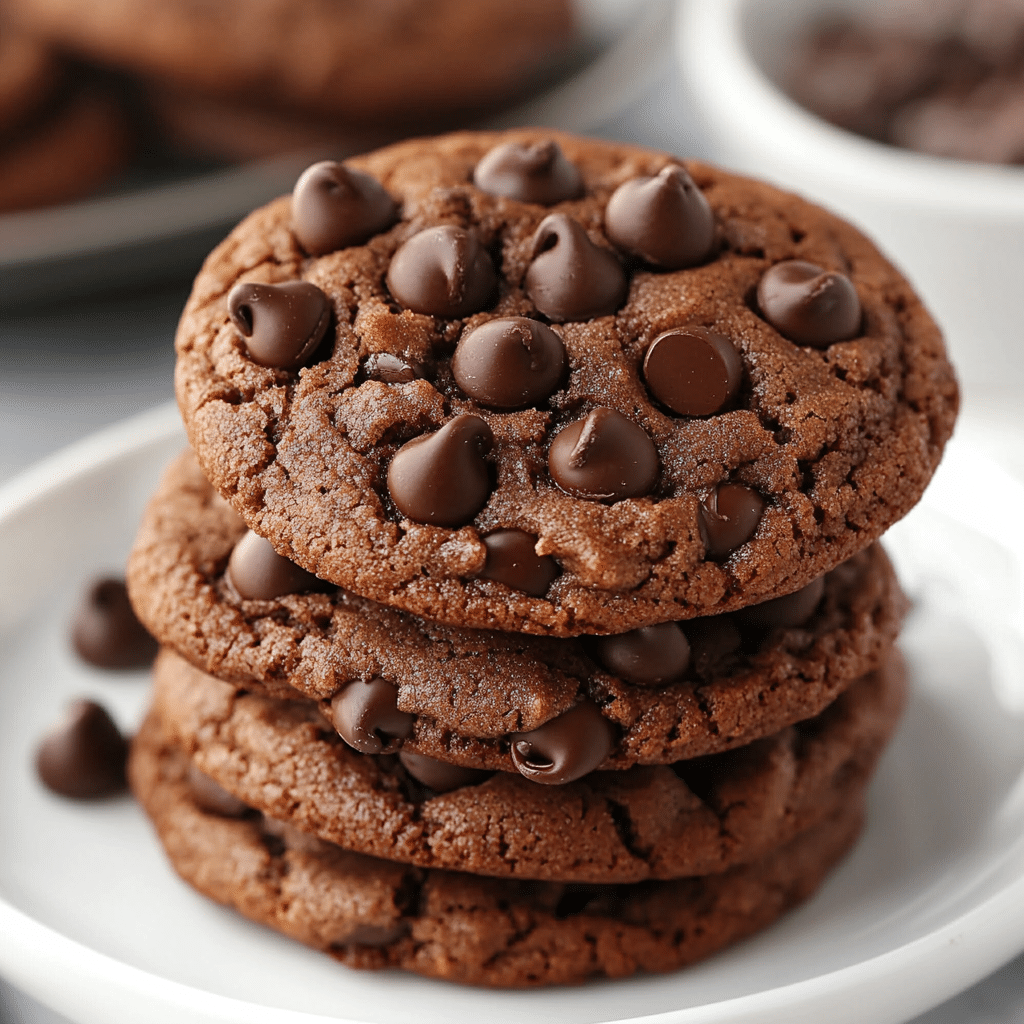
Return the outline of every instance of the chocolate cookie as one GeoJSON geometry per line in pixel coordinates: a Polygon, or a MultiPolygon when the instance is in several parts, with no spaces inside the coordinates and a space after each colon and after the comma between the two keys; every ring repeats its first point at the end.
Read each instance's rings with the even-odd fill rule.
{"type": "Polygon", "coordinates": [[[37,40],[13,31],[7,25],[0,25],[0,140],[12,132],[47,103],[57,91],[64,78],[63,65],[52,50],[37,40]]]}
{"type": "Polygon", "coordinates": [[[915,504],[935,468],[955,418],[958,390],[937,328],[901,275],[852,226],[791,194],[718,170],[623,145],[521,130],[414,140],[341,165],[318,165],[302,177],[294,193],[252,214],[212,253],[197,280],[177,333],[176,390],[188,432],[205,472],[251,527],[301,566],[362,596],[449,624],[558,635],[613,632],[734,609],[801,588],[868,545],[915,504]],[[300,279],[317,287],[301,312],[285,286],[300,279]],[[498,549],[511,540],[521,552],[511,563],[498,549]],[[294,311],[293,327],[276,326],[285,307],[294,311]]]}
{"type": "Polygon", "coordinates": [[[897,653],[890,657],[883,669],[857,682],[820,715],[735,751],[672,765],[593,773],[562,787],[539,786],[515,774],[474,772],[410,755],[364,755],[346,746],[313,702],[280,701],[236,691],[164,650],[156,667],[153,710],[163,732],[202,772],[241,803],[347,849],[420,866],[489,875],[599,883],[628,882],[714,873],[758,859],[859,798],[899,715],[905,693],[905,670],[897,653]]]}
{"type": "Polygon", "coordinates": [[[346,851],[259,815],[234,818],[201,809],[187,780],[188,759],[161,735],[156,718],[147,719],[134,742],[129,767],[131,786],[152,820],[174,869],[201,893],[297,940],[328,952],[348,966],[374,969],[396,967],[457,982],[504,987],[527,987],[580,982],[594,976],[624,977],[639,970],[668,971],[693,962],[767,926],[787,909],[810,896],[855,841],[863,818],[859,800],[756,863],[711,876],[610,886],[488,879],[460,873],[415,868],[346,851]]]}
{"type": "Polygon", "coordinates": [[[329,704],[378,680],[392,687],[391,706],[407,715],[417,749],[432,756],[474,767],[513,769],[510,743],[582,705],[597,706],[618,735],[605,767],[672,762],[738,746],[820,712],[853,681],[879,667],[896,636],[906,604],[884,553],[876,545],[783,604],[600,639],[560,639],[442,627],[332,589],[282,559],[269,566],[232,555],[246,530],[186,452],[169,468],[145,514],[126,572],[130,595],[140,619],[159,640],[208,673],[253,691],[286,698],[303,694],[329,704]]]}

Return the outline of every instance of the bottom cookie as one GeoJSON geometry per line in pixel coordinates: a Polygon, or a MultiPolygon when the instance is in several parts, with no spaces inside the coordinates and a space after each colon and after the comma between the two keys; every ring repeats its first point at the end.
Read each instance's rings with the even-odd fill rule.
{"type": "Polygon", "coordinates": [[[768,926],[788,909],[810,896],[858,838],[863,812],[858,800],[756,863],[711,876],[620,885],[589,885],[499,880],[440,870],[424,870],[349,852],[253,812],[244,819],[224,818],[198,809],[187,779],[188,760],[160,732],[157,719],[149,717],[134,741],[129,767],[131,786],[151,819],[172,864],[181,877],[205,895],[310,946],[324,950],[348,966],[369,969],[396,967],[431,977],[477,985],[516,988],[581,982],[592,977],[623,977],[639,971],[665,972],[690,964],[768,926]]]}

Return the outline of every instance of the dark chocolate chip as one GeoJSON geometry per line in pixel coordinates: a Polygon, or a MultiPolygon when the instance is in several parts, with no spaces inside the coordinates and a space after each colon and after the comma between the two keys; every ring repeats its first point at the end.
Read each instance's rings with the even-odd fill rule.
{"type": "Polygon", "coordinates": [[[699,511],[699,527],[707,556],[716,557],[727,555],[752,537],[757,527],[764,509],[764,501],[757,491],[743,485],[726,483],[717,487],[701,504],[699,511]]]}
{"type": "Polygon", "coordinates": [[[742,380],[743,364],[739,354],[729,339],[700,326],[695,325],[665,331],[654,339],[646,351],[643,365],[645,381],[650,392],[671,411],[688,416],[708,416],[723,410],[735,398],[742,380]]]}
{"type": "Polygon", "coordinates": [[[597,706],[589,700],[583,700],[571,709],[530,732],[511,734],[511,755],[516,768],[527,778],[540,783],[558,785],[569,783],[596,769],[613,750],[616,740],[614,727],[601,713],[597,706]]]}
{"type": "Polygon", "coordinates": [[[708,202],[685,169],[677,165],[669,165],[654,177],[641,176],[625,182],[612,194],[605,212],[606,231],[610,240],[628,252],[659,268],[673,270],[694,266],[705,261],[711,255],[715,232],[714,217],[708,202]]]}
{"type": "Polygon", "coordinates": [[[495,297],[497,286],[497,276],[491,258],[474,233],[455,226],[438,226],[423,230],[404,243],[393,256],[387,274],[387,286],[396,300],[403,306],[415,312],[448,318],[461,318],[485,309],[495,297]]]}
{"type": "Polygon", "coordinates": [[[742,643],[741,634],[731,615],[718,615],[689,620],[686,627],[691,649],[691,664],[695,673],[703,680],[709,681],[724,673],[733,660],[733,656],[740,650],[742,643]]]}
{"type": "Polygon", "coordinates": [[[820,577],[803,588],[787,595],[745,608],[735,614],[742,625],[763,628],[788,628],[803,625],[815,611],[824,593],[825,583],[824,577],[820,577]]]}
{"type": "Polygon", "coordinates": [[[228,311],[233,322],[243,337],[249,357],[258,364],[274,368],[292,370],[299,368],[313,355],[325,335],[330,318],[331,306],[324,292],[311,282],[292,281],[282,284],[238,283],[228,295],[228,311]]]}
{"type": "Polygon", "coordinates": [[[397,710],[398,689],[395,685],[379,677],[366,681],[355,681],[350,683],[331,700],[330,705],[332,722],[342,739],[357,751],[367,754],[391,753],[401,747],[401,741],[411,735],[414,719],[413,715],[397,710]]]}
{"type": "Polygon", "coordinates": [[[398,755],[400,761],[410,776],[434,792],[443,793],[467,786],[478,784],[490,776],[490,772],[449,764],[421,754],[401,751],[398,755]]]}
{"type": "Polygon", "coordinates": [[[524,531],[513,529],[503,529],[492,532],[481,539],[488,553],[485,566],[480,574],[482,578],[491,579],[535,597],[542,597],[559,573],[558,565],[552,557],[539,555],[535,551],[536,537],[524,531]]]}
{"type": "Polygon", "coordinates": [[[676,623],[669,622],[636,629],[623,634],[601,637],[594,641],[600,662],[611,672],[631,683],[642,686],[658,686],[679,679],[686,671],[690,661],[690,646],[684,633],[676,623]]]}
{"type": "Polygon", "coordinates": [[[533,238],[531,249],[531,262],[526,272],[525,288],[536,309],[551,320],[557,322],[586,320],[614,313],[627,297],[628,283],[623,267],[611,252],[594,244],[585,231],[576,221],[563,214],[551,214],[542,221],[533,238]]]}
{"type": "Polygon", "coordinates": [[[152,662],[157,652],[157,643],[138,620],[130,604],[124,582],[115,578],[105,578],[93,582],[89,587],[75,615],[72,627],[72,643],[77,654],[88,663],[104,669],[129,669],[146,667],[152,662]]]}
{"type": "Polygon", "coordinates": [[[96,799],[120,793],[126,788],[125,768],[129,745],[106,710],[94,701],[76,700],[68,709],[65,719],[45,736],[37,750],[36,765],[39,777],[49,789],[60,795],[76,799],[96,799]]]}
{"type": "Polygon", "coordinates": [[[566,158],[557,143],[549,140],[530,144],[511,142],[494,147],[476,165],[473,177],[474,184],[483,191],[523,202],[550,205],[566,200],[578,198],[583,192],[583,181],[578,169],[566,158]]]}
{"type": "Polygon", "coordinates": [[[657,481],[659,469],[658,455],[653,442],[643,429],[615,410],[598,408],[591,411],[586,417],[567,426],[555,438],[550,447],[548,460],[550,475],[561,489],[577,497],[595,500],[616,501],[649,493],[657,481]]]}
{"type": "Polygon", "coordinates": [[[491,489],[490,471],[485,456],[493,444],[493,435],[489,426],[480,417],[464,414],[455,417],[438,431],[415,438],[402,446],[392,459],[388,469],[387,484],[390,495],[399,511],[413,521],[448,527],[461,526],[471,521],[487,502],[491,489]]]}
{"type": "Polygon", "coordinates": [[[190,762],[187,767],[186,778],[192,800],[201,811],[227,818],[239,818],[245,816],[249,810],[247,805],[190,762]]]}
{"type": "Polygon", "coordinates": [[[549,327],[537,321],[521,317],[494,319],[462,335],[450,364],[456,382],[468,396],[483,404],[500,409],[515,409],[542,403],[556,390],[565,373],[567,358],[561,338],[549,327]]]}
{"type": "Polygon", "coordinates": [[[292,227],[299,244],[308,254],[316,256],[365,242],[374,235],[387,230],[398,218],[397,204],[375,178],[332,161],[323,161],[308,168],[297,181],[292,195],[292,227]]]}
{"type": "Polygon", "coordinates": [[[862,313],[859,297],[850,279],[839,273],[800,260],[789,260],[777,264],[767,270],[758,284],[757,299],[762,316],[785,337],[798,344],[824,348],[835,342],[855,338],[861,331],[862,313]]]}
{"type": "Polygon", "coordinates": [[[240,597],[247,600],[270,600],[284,595],[332,589],[330,585],[276,552],[268,541],[249,530],[236,544],[229,559],[227,571],[228,578],[240,597]]]}
{"type": "Polygon", "coordinates": [[[367,356],[362,365],[363,376],[367,379],[389,384],[402,384],[426,377],[425,368],[418,362],[388,352],[377,352],[367,356]]]}

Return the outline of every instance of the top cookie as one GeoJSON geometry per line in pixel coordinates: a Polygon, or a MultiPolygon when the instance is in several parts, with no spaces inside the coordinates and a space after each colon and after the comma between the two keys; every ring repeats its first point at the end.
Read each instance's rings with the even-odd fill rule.
{"type": "Polygon", "coordinates": [[[767,185],[642,149],[545,132],[471,133],[407,142],[340,165],[319,166],[302,177],[294,193],[252,214],[208,257],[177,331],[176,391],[192,444],[208,477],[255,531],[300,565],[361,595],[451,624],[563,636],[607,632],[730,610],[798,589],[865,547],[914,505],[937,465],[957,411],[957,388],[938,330],[904,279],[857,230],[816,206],[767,185]]]}

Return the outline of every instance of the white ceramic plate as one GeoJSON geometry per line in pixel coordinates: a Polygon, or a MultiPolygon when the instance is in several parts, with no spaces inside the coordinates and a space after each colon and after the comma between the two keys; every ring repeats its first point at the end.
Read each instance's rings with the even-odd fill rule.
{"type": "Polygon", "coordinates": [[[128,800],[79,806],[47,794],[34,778],[31,763],[35,740],[73,695],[93,694],[111,706],[126,729],[135,725],[145,700],[146,675],[112,676],[76,663],[66,641],[68,616],[87,577],[122,566],[143,503],[164,465],[183,444],[175,410],[166,407],[106,431],[45,462],[0,491],[0,973],[29,994],[83,1024],[218,1022],[293,1024],[343,1020],[389,1024],[649,1022],[684,1024],[703,1022],[893,1024],[935,1004],[988,973],[1024,946],[1024,632],[1021,621],[1024,488],[969,444],[954,442],[926,500],[890,536],[889,546],[916,605],[903,639],[916,685],[908,714],[873,789],[867,831],[855,851],[814,900],[768,932],[688,971],[566,990],[503,994],[455,987],[397,973],[359,974],[240,919],[195,894],[174,877],[140,811],[128,800]]]}

